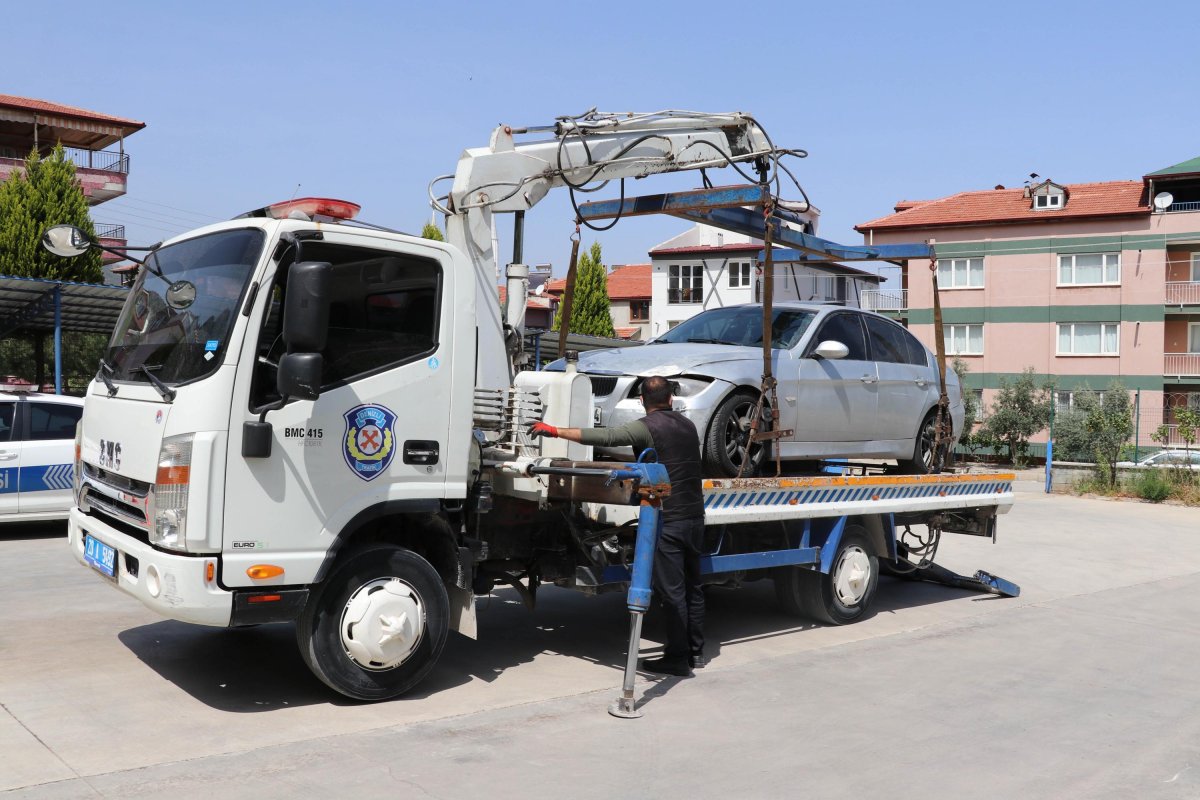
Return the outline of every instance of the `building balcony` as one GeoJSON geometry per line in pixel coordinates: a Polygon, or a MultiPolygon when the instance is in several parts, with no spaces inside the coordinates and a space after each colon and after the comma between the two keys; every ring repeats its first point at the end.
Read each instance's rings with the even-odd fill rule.
{"type": "Polygon", "coordinates": [[[1200,353],[1164,353],[1164,376],[1178,378],[1200,378],[1200,353]]]}
{"type": "MultiPolygon", "coordinates": [[[[129,167],[129,158],[127,154],[115,151],[65,147],[64,152],[68,160],[75,164],[78,178],[89,205],[95,205],[125,194],[129,167]]],[[[7,180],[16,172],[23,170],[26,156],[10,148],[0,149],[0,182],[7,180]]]]}
{"type": "Polygon", "coordinates": [[[908,290],[864,290],[861,295],[862,307],[866,310],[878,312],[904,312],[908,310],[908,290]]]}
{"type": "MultiPolygon", "coordinates": [[[[102,246],[112,248],[120,248],[125,246],[127,242],[124,225],[106,224],[94,224],[96,238],[102,246]]],[[[125,260],[123,257],[101,250],[102,263],[106,265],[125,260]]]]}
{"type": "Polygon", "coordinates": [[[1200,281],[1166,282],[1166,296],[1165,303],[1169,306],[1179,306],[1200,305],[1200,281]]]}

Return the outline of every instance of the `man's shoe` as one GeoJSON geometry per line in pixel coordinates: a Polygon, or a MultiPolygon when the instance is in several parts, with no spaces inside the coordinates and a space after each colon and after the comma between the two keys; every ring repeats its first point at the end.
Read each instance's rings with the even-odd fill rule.
{"type": "Polygon", "coordinates": [[[694,653],[689,656],[689,665],[694,669],[700,669],[705,667],[709,664],[707,657],[705,657],[703,653],[694,653]]]}
{"type": "Polygon", "coordinates": [[[652,659],[643,659],[640,663],[640,670],[656,674],[683,677],[688,677],[691,673],[688,660],[676,658],[661,657],[652,659]]]}

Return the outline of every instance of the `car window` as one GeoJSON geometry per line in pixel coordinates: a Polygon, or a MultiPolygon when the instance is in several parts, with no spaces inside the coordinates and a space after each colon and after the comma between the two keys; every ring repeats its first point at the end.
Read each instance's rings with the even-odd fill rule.
{"type": "Polygon", "coordinates": [[[16,404],[12,402],[0,402],[0,442],[11,441],[14,424],[16,404]]]}
{"type": "Polygon", "coordinates": [[[923,366],[928,366],[930,362],[929,354],[924,345],[909,332],[903,328],[897,327],[906,344],[908,358],[907,363],[923,366]]]}
{"type": "Polygon", "coordinates": [[[863,315],[870,336],[872,360],[881,362],[898,363],[911,363],[908,344],[904,337],[905,333],[899,327],[881,318],[863,315]]]}
{"type": "MultiPolygon", "coordinates": [[[[748,346],[762,346],[762,310],[761,306],[732,306],[703,312],[684,321],[671,330],[655,339],[653,343],[679,343],[683,342],[748,346]]],[[[800,309],[774,308],[771,333],[773,349],[790,349],[801,339],[815,315],[813,311],[800,309]]]]}
{"type": "Polygon", "coordinates": [[[30,426],[26,439],[32,441],[68,439],[74,439],[76,425],[81,417],[83,407],[56,403],[46,403],[32,402],[30,406],[29,422],[30,426]]]}
{"type": "Polygon", "coordinates": [[[849,313],[835,313],[826,319],[816,336],[810,341],[813,349],[824,341],[836,341],[846,346],[850,351],[845,360],[864,361],[868,360],[865,338],[860,315],[849,313]]]}

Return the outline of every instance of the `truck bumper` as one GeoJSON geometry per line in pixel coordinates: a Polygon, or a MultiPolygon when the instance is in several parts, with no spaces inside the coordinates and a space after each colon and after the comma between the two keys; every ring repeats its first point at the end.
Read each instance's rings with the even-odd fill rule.
{"type": "Polygon", "coordinates": [[[97,576],[165,617],[189,623],[225,627],[230,624],[233,601],[233,594],[217,585],[217,556],[183,556],[158,550],[74,508],[70,512],[68,530],[69,547],[76,560],[94,571],[97,576]],[[110,578],[92,567],[84,558],[85,536],[90,536],[115,549],[114,577],[110,578]],[[213,580],[207,580],[207,568],[210,563],[214,565],[213,580]]]}

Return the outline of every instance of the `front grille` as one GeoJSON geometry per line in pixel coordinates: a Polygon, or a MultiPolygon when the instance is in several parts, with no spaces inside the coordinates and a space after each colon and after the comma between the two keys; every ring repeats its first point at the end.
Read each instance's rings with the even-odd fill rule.
{"type": "Polygon", "coordinates": [[[593,396],[606,396],[611,394],[617,386],[617,376],[610,376],[588,375],[591,384],[593,396]]]}
{"type": "Polygon", "coordinates": [[[85,462],[82,465],[85,478],[87,478],[123,492],[144,498],[149,492],[151,485],[147,483],[134,480],[110,471],[100,468],[85,462]]]}
{"type": "Polygon", "coordinates": [[[145,527],[146,522],[146,516],[143,510],[135,506],[96,492],[89,492],[85,498],[88,506],[120,521],[145,527]]]}

